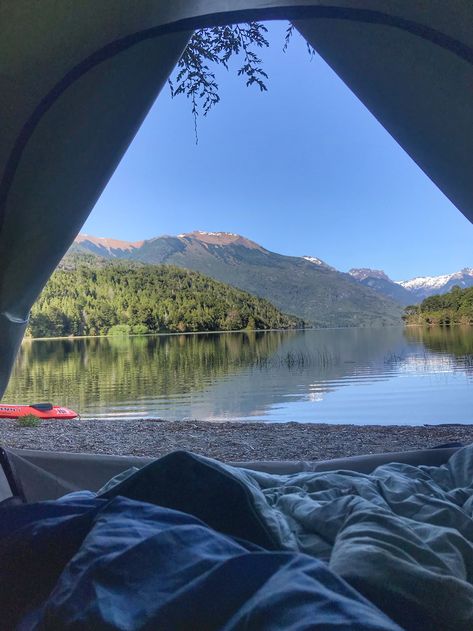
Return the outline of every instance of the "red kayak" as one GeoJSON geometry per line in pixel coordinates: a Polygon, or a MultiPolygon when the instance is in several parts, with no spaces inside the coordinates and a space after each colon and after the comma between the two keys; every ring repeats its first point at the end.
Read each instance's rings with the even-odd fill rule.
{"type": "Polygon", "coordinates": [[[78,417],[79,415],[75,412],[67,408],[53,405],[49,403],[39,403],[41,404],[21,405],[12,405],[0,404],[0,418],[4,418],[15,419],[29,415],[33,415],[41,419],[61,419],[70,420],[78,417]]]}

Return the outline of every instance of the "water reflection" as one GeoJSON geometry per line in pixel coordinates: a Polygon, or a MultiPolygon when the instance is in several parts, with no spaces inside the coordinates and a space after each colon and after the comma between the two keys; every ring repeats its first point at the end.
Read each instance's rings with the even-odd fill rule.
{"type": "Polygon", "coordinates": [[[20,402],[49,399],[79,410],[85,416],[191,418],[325,422],[384,423],[471,422],[473,329],[392,328],[219,334],[39,341],[24,341],[4,402],[20,402]]]}
{"type": "MultiPolygon", "coordinates": [[[[473,338],[472,327],[462,326],[454,326],[452,327],[406,327],[404,331],[406,338],[409,342],[417,342],[429,350],[440,353],[444,353],[459,358],[471,359],[473,356],[473,338]]],[[[465,363],[471,363],[471,360],[465,363]]]]}
{"type": "Polygon", "coordinates": [[[162,399],[201,391],[225,375],[234,373],[247,365],[261,361],[276,350],[283,334],[278,332],[270,336],[257,333],[246,333],[230,335],[196,335],[93,338],[76,340],[27,340],[23,343],[9,387],[4,397],[5,401],[60,399],[63,405],[73,404],[86,414],[105,413],[105,408],[125,407],[115,412],[121,413],[137,404],[136,415],[143,413],[148,406],[142,404],[158,397],[162,399]]]}

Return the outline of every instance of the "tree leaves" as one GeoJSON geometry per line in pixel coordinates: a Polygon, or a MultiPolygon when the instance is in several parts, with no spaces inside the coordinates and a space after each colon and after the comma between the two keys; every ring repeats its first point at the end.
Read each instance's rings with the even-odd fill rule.
{"type": "Polygon", "coordinates": [[[434,324],[439,325],[462,324],[469,325],[473,324],[473,287],[463,289],[458,286],[454,286],[448,293],[433,295],[425,299],[418,305],[410,305],[406,307],[404,311],[403,320],[409,324],[434,324]]]}
{"type": "Polygon", "coordinates": [[[200,29],[195,32],[177,64],[178,72],[175,80],[169,80],[172,97],[184,95],[191,100],[196,140],[198,143],[197,120],[200,115],[206,116],[209,112],[220,100],[215,73],[211,68],[211,64],[229,69],[229,62],[233,56],[243,55],[243,62],[237,72],[238,76],[245,77],[247,86],[256,85],[262,91],[267,91],[265,80],[269,78],[267,74],[262,68],[262,60],[256,52],[258,48],[266,48],[270,45],[266,38],[267,28],[257,21],[244,24],[220,26],[206,29],[200,29]]]}
{"type": "MultiPolygon", "coordinates": [[[[215,74],[210,65],[221,66],[228,70],[231,57],[242,55],[243,61],[237,71],[237,75],[245,80],[246,86],[257,86],[261,92],[267,91],[268,74],[263,70],[261,57],[257,54],[257,50],[270,47],[266,35],[268,31],[265,25],[259,22],[250,22],[241,24],[220,26],[204,29],[200,29],[195,32],[177,64],[177,75],[174,80],[168,79],[172,97],[183,95],[191,100],[196,143],[198,143],[197,120],[200,115],[206,116],[209,112],[220,100],[219,89],[215,74]]],[[[289,24],[285,34],[283,52],[286,52],[294,33],[294,25],[289,24]]],[[[313,47],[306,41],[308,54],[311,59],[315,54],[313,47]]]]}

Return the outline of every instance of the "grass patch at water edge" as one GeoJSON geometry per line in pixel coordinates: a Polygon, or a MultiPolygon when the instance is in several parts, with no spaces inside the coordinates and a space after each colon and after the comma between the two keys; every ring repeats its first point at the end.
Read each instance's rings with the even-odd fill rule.
{"type": "Polygon", "coordinates": [[[41,423],[41,419],[38,417],[32,414],[28,414],[17,419],[17,424],[21,427],[38,427],[41,423]]]}

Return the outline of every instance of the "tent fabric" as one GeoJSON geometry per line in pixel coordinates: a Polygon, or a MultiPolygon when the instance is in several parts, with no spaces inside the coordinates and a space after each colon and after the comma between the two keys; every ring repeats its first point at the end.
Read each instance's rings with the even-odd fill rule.
{"type": "Polygon", "coordinates": [[[0,466],[0,503],[9,498],[12,497],[12,490],[9,483],[2,466],[0,466]]]}
{"type": "Polygon", "coordinates": [[[473,218],[473,182],[470,176],[470,157],[473,153],[473,66],[473,4],[467,0],[396,1],[392,0],[221,0],[124,0],[118,3],[113,0],[41,0],[0,0],[0,359],[0,397],[5,390],[13,362],[26,327],[31,306],[88,215],[162,87],[195,28],[232,21],[289,18],[413,158],[468,218],[473,218]]]}
{"type": "MultiPolygon", "coordinates": [[[[3,470],[8,472],[13,493],[20,495],[27,503],[56,499],[68,493],[85,489],[96,492],[111,479],[132,468],[141,468],[153,462],[151,458],[124,456],[115,456],[3,448],[0,453],[0,476],[3,470]]],[[[458,448],[431,449],[360,456],[321,461],[278,461],[240,462],[231,464],[240,468],[274,474],[283,475],[301,472],[315,472],[339,470],[349,470],[364,473],[369,473],[379,466],[392,462],[397,462],[416,466],[420,465],[437,466],[445,463],[458,448]]],[[[9,487],[5,492],[11,494],[9,487]]]]}

